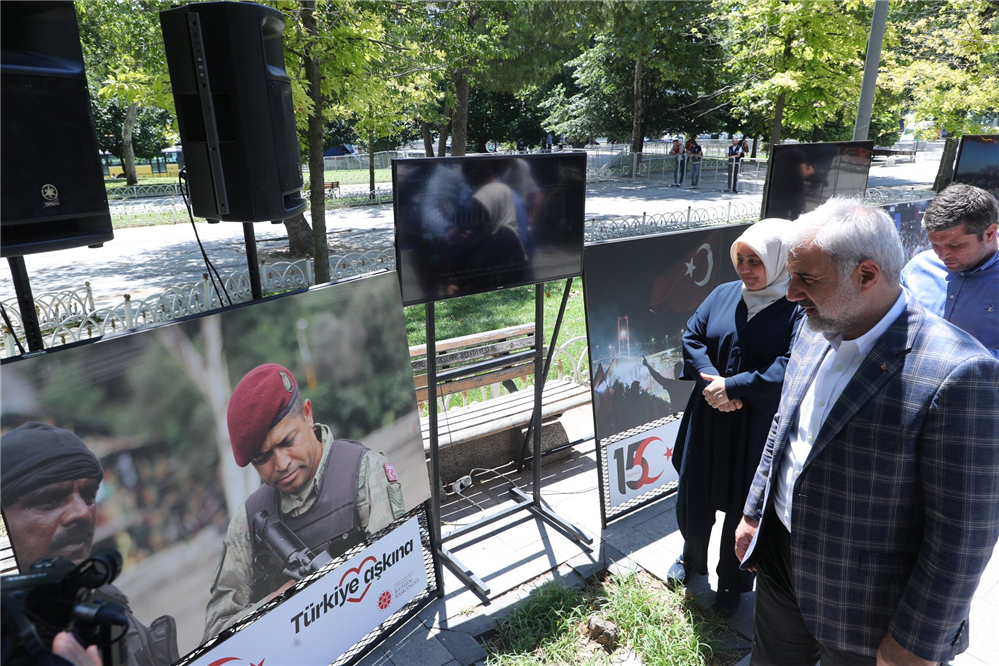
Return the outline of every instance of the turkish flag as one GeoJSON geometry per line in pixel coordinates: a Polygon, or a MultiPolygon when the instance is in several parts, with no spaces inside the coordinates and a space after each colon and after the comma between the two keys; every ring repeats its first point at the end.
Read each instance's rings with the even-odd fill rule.
{"type": "Polygon", "coordinates": [[[703,236],[699,234],[695,243],[682,249],[682,254],[673,261],[666,257],[664,263],[671,267],[650,278],[649,309],[660,314],[692,314],[716,286],[720,283],[721,271],[720,262],[729,260],[727,252],[722,248],[723,232],[719,230],[703,236]]]}

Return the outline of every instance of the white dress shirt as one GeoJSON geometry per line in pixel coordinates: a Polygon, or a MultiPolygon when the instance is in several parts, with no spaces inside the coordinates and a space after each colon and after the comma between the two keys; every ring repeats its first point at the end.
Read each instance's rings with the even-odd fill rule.
{"type": "Polygon", "coordinates": [[[908,301],[904,288],[895,303],[885,316],[867,332],[854,340],[846,341],[839,335],[834,336],[826,335],[828,343],[823,359],[810,386],[807,390],[797,411],[793,416],[795,420],[789,430],[789,441],[783,452],[776,481],[775,509],[783,524],[790,532],[794,485],[801,473],[815,440],[831,410],[863,361],[876,342],[902,313],[908,301]]]}

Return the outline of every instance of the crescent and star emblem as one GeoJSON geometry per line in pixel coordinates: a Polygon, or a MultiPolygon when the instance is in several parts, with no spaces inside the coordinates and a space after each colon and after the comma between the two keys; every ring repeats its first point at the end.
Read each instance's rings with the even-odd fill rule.
{"type": "Polygon", "coordinates": [[[694,253],[689,262],[685,262],[687,269],[685,275],[689,275],[693,279],[696,286],[703,286],[707,284],[713,272],[713,255],[711,247],[708,243],[704,243],[694,253]],[[694,279],[693,273],[696,268],[694,260],[701,250],[705,251],[707,259],[707,270],[702,280],[694,279]]]}

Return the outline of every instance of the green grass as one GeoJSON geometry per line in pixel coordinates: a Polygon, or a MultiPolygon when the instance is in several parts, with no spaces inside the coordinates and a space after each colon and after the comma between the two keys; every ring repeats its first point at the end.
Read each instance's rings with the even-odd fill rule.
{"type": "Polygon", "coordinates": [[[680,590],[672,590],[644,573],[593,580],[585,590],[568,589],[559,583],[550,583],[540,587],[497,628],[495,635],[486,641],[487,663],[491,666],[517,666],[557,664],[608,664],[609,656],[604,649],[587,638],[587,618],[596,615],[615,624],[618,629],[618,650],[631,649],[647,664],[666,666],[729,666],[745,656],[747,650],[713,651],[710,643],[720,638],[729,630],[720,619],[706,614],[680,590]]]}
{"type": "MultiPolygon", "coordinates": [[[[173,184],[178,182],[178,178],[176,174],[171,175],[160,175],[144,177],[139,177],[137,185],[152,185],[173,184]]],[[[105,178],[105,186],[107,190],[119,189],[127,186],[125,178],[105,178]]]]}
{"type": "MultiPolygon", "coordinates": [[[[521,324],[533,322],[535,318],[535,286],[515,288],[445,300],[435,303],[436,339],[441,340],[521,324]]],[[[586,336],[582,281],[578,278],[574,278],[559,336],[559,343],[576,336],[586,336]]],[[[545,337],[550,340],[561,301],[565,281],[545,283],[544,312],[545,337]]],[[[405,308],[407,333],[411,345],[425,344],[425,306],[419,305],[405,308]]]]}
{"type": "MultiPolygon", "coordinates": [[[[324,180],[330,182],[335,181],[339,181],[341,186],[348,185],[360,185],[369,183],[369,171],[366,165],[363,168],[327,171],[324,172],[324,180]]],[[[380,168],[375,170],[375,183],[386,183],[391,182],[391,168],[380,168]]]]}

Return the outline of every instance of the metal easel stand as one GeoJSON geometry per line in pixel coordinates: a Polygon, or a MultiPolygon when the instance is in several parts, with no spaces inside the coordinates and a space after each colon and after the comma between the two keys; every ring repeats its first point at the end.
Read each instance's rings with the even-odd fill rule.
{"type": "MultiPolygon", "coordinates": [[[[533,435],[533,493],[528,495],[517,488],[511,488],[510,492],[516,503],[472,523],[456,529],[445,535],[441,536],[440,473],[439,444],[437,422],[437,384],[434,307],[431,302],[426,305],[427,354],[428,362],[428,399],[432,481],[432,499],[435,516],[433,528],[438,546],[438,567],[442,564],[454,573],[467,588],[486,599],[491,589],[467,567],[460,562],[443,544],[466,534],[476,531],[519,512],[527,511],[540,518],[579,544],[592,544],[594,538],[577,525],[557,514],[541,497],[541,455],[542,443],[540,427],[529,428],[528,436],[533,435]]],[[[544,284],[535,285],[535,333],[536,337],[534,409],[531,424],[540,423],[544,386],[572,282],[571,277],[567,281],[546,365],[543,344],[536,344],[543,334],[544,306],[544,284]]]]}

